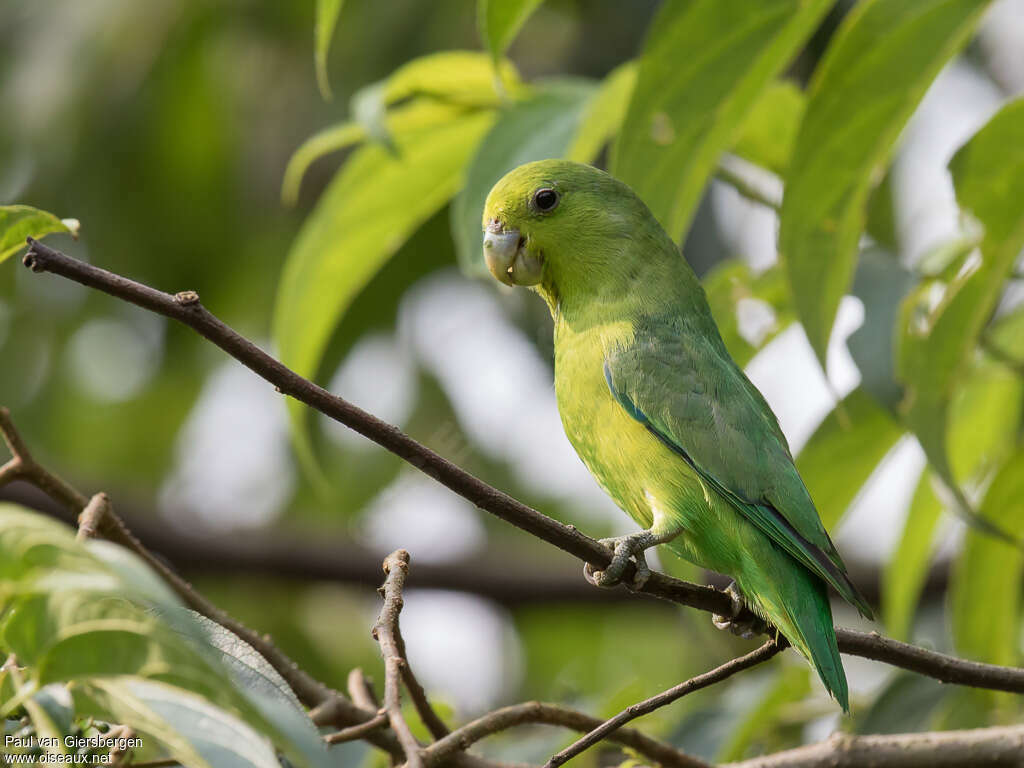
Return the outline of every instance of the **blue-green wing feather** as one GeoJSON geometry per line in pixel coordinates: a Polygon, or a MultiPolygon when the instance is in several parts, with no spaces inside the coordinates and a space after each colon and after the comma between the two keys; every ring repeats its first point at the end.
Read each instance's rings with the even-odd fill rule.
{"type": "Polygon", "coordinates": [[[865,616],[871,617],[870,607],[848,577],[845,568],[796,469],[786,441],[768,404],[728,355],[716,331],[710,334],[708,327],[688,328],[681,317],[654,318],[637,326],[634,342],[607,355],[604,372],[611,392],[624,409],[678,455],[739,512],[792,557],[826,581],[865,616]]]}

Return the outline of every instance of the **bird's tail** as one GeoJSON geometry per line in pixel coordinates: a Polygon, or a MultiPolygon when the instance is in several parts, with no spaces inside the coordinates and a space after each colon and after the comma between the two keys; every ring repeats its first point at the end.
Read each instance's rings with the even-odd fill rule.
{"type": "Polygon", "coordinates": [[[827,690],[832,694],[845,712],[849,713],[848,688],[844,669],[840,658],[826,586],[821,580],[803,569],[799,575],[791,574],[791,578],[784,583],[785,594],[780,594],[774,601],[762,593],[753,598],[757,606],[788,640],[814,667],[827,690]]]}

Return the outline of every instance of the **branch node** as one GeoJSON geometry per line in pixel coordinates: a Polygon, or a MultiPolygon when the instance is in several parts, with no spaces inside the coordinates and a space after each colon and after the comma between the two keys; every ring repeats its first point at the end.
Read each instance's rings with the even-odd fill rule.
{"type": "Polygon", "coordinates": [[[175,302],[182,306],[189,306],[199,304],[200,300],[198,292],[191,290],[186,290],[176,293],[174,297],[175,302]]]}

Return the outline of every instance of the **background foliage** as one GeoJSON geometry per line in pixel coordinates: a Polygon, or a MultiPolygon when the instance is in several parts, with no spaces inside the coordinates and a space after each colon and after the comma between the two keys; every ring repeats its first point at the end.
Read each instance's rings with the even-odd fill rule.
{"type": "MultiPolygon", "coordinates": [[[[0,33],[0,203],[25,203],[83,222],[80,240],[53,237],[68,252],[173,291],[193,287],[226,322],[272,346],[285,361],[518,497],[597,536],[629,530],[582,470],[562,438],[550,390],[550,323],[541,303],[481,280],[479,211],[493,181],[526,160],[560,156],[601,164],[637,188],[701,275],[727,345],[778,411],[823,518],[882,607],[881,631],[989,662],[1021,663],[1021,549],[1010,542],[1024,529],[1021,439],[1024,320],[1018,280],[1024,232],[1024,72],[1024,8],[1019,0],[691,1],[499,0],[270,2],[16,0],[5,5],[0,33]]],[[[422,563],[514,564],[565,579],[558,555],[471,510],[382,452],[294,410],[185,331],[65,283],[28,277],[11,259],[0,267],[0,395],[45,461],[84,488],[108,490],[116,502],[203,537],[340,540],[381,554],[403,545],[422,563]]],[[[76,546],[59,527],[5,507],[0,528],[1,645],[33,670],[31,698],[0,673],[6,714],[27,712],[38,732],[71,728],[72,713],[117,716],[128,705],[145,714],[163,749],[191,765],[274,765],[269,747],[221,758],[254,727],[297,764],[321,764],[284,690],[262,670],[237,669],[238,649],[209,654],[208,629],[105,545],[76,546]],[[212,711],[230,737],[210,746],[189,725],[212,711]],[[72,701],[56,683],[76,679],[72,701]]],[[[704,616],[657,606],[567,604],[528,594],[503,606],[464,593],[410,592],[406,620],[411,655],[427,685],[462,716],[526,697],[568,702],[601,716],[735,654],[747,644],[715,631],[704,616]]],[[[725,760],[817,739],[836,726],[859,732],[893,732],[1019,721],[1020,703],[1009,696],[963,690],[848,660],[855,714],[844,721],[793,655],[653,715],[646,726],[695,754],[725,760]]],[[[194,573],[200,587],[231,613],[265,631],[314,675],[338,687],[351,667],[379,668],[370,635],[375,595],[363,586],[263,575],[194,573]]],[[[30,208],[0,212],[0,262],[14,254],[26,234],[61,233],[74,224],[30,208]]],[[[489,741],[487,749],[507,759],[538,761],[560,744],[561,734],[489,741]]],[[[665,561],[666,569],[700,579],[687,565],[665,561]]]]}

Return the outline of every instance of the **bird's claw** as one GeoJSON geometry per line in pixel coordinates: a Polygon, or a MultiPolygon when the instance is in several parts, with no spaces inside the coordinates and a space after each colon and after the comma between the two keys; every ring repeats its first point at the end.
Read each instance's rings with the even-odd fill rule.
{"type": "Polygon", "coordinates": [[[714,614],[712,618],[714,626],[721,630],[727,630],[736,635],[748,639],[763,633],[767,630],[768,624],[755,614],[746,610],[746,603],[735,582],[732,582],[723,592],[730,598],[731,606],[729,615],[714,614]]]}
{"type": "Polygon", "coordinates": [[[609,565],[602,570],[595,570],[590,563],[584,565],[584,576],[588,582],[595,586],[610,588],[619,584],[631,560],[635,563],[635,571],[628,585],[635,590],[641,590],[650,577],[651,573],[644,554],[646,549],[661,541],[647,530],[619,537],[601,539],[600,543],[613,549],[613,556],[609,565]]]}

